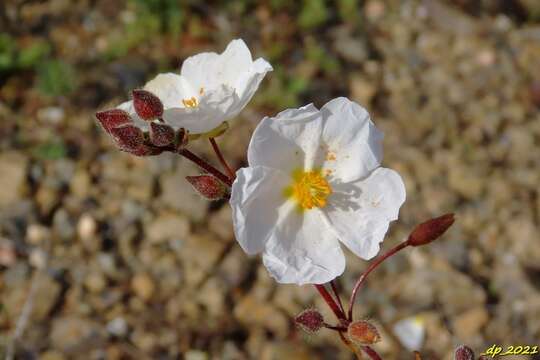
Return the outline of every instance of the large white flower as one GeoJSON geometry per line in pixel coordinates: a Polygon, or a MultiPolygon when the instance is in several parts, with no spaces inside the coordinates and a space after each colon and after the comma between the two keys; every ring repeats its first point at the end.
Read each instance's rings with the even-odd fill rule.
{"type": "Polygon", "coordinates": [[[382,133],[376,129],[365,109],[345,98],[338,98],[329,102],[319,110],[312,105],[280,112],[275,118],[264,118],[255,130],[248,149],[249,167],[239,170],[233,186],[230,202],[232,207],[235,236],[245,252],[251,255],[262,252],[264,265],[278,282],[302,284],[311,283],[320,284],[332,280],[344,271],[345,259],[339,241],[361,258],[370,259],[376,255],[391,221],[397,219],[399,209],[405,199],[405,189],[402,179],[395,171],[380,167],[382,155],[382,133]]]}
{"type": "MultiPolygon", "coordinates": [[[[266,73],[272,70],[271,65],[265,60],[261,58],[253,61],[251,53],[243,40],[239,39],[230,42],[222,54],[211,52],[201,53],[186,59],[182,65],[180,74],[170,73],[160,74],[144,85],[144,89],[156,95],[161,101],[164,107],[163,120],[176,129],[183,127],[195,134],[208,132],[217,127],[223,122],[234,118],[246,105],[252,97],[266,73]]],[[[133,106],[133,100],[120,104],[119,108],[128,112],[133,117],[136,124],[143,129],[148,129],[148,123],[138,117],[133,106]]]]}

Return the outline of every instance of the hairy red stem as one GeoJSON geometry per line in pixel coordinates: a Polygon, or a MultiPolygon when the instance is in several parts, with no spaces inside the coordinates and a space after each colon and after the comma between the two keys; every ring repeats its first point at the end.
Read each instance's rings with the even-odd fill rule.
{"type": "Polygon", "coordinates": [[[348,320],[351,321],[353,320],[353,309],[356,297],[359,290],[365,281],[368,275],[376,268],[386,259],[394,255],[394,254],[408,246],[410,242],[406,241],[399,244],[393,248],[383,255],[379,257],[373,262],[369,266],[360,276],[355,284],[351,294],[349,303],[348,320]]]}
{"type": "Polygon", "coordinates": [[[324,285],[318,284],[313,285],[315,286],[320,294],[334,313],[339,320],[346,320],[345,313],[341,311],[335,300],[332,297],[325,287],[324,285]]]}
{"type": "Polygon", "coordinates": [[[342,313],[345,314],[345,310],[341,299],[337,290],[337,287],[334,279],[330,283],[334,295],[337,300],[339,307],[342,313]]]}
{"type": "Polygon", "coordinates": [[[361,349],[373,360],[382,360],[382,359],[378,353],[372,348],[369,346],[361,346],[361,349]]]}
{"type": "Polygon", "coordinates": [[[213,149],[217,156],[220,162],[228,174],[231,179],[235,179],[236,176],[235,173],[228,164],[223,156],[215,139],[216,138],[209,138],[209,140],[213,148],[213,149]]]}
{"type": "Polygon", "coordinates": [[[190,151],[186,149],[180,149],[177,153],[193,162],[198,166],[209,173],[214,176],[228,186],[232,186],[232,179],[227,176],[213,166],[190,151]]]}

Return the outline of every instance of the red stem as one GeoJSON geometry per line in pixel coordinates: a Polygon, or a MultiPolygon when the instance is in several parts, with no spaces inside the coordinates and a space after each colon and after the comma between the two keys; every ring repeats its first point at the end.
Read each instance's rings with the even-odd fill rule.
{"type": "Polygon", "coordinates": [[[190,151],[186,149],[180,149],[177,153],[193,162],[198,166],[212,175],[230,187],[232,184],[232,180],[227,176],[213,166],[190,151]]]}
{"type": "Polygon", "coordinates": [[[375,350],[368,346],[361,346],[361,349],[373,360],[382,360],[382,359],[378,353],[375,350]]]}
{"type": "Polygon", "coordinates": [[[325,285],[318,284],[313,285],[316,287],[320,294],[334,313],[339,320],[344,320],[346,319],[345,314],[346,313],[342,312],[336,302],[324,286],[325,285]]]}
{"type": "Polygon", "coordinates": [[[235,179],[236,177],[235,173],[228,164],[222,154],[215,139],[216,138],[209,138],[209,140],[220,162],[228,174],[231,179],[235,179]]]}
{"type": "Polygon", "coordinates": [[[335,283],[335,280],[332,280],[330,283],[334,295],[337,300],[339,307],[342,313],[345,314],[345,310],[341,299],[337,290],[337,287],[335,283]]]}
{"type": "Polygon", "coordinates": [[[350,297],[349,306],[348,317],[349,321],[353,321],[353,309],[356,297],[359,290],[369,274],[383,262],[383,261],[409,245],[408,240],[399,244],[393,248],[383,255],[379,257],[373,262],[369,266],[360,276],[355,284],[350,297]]]}

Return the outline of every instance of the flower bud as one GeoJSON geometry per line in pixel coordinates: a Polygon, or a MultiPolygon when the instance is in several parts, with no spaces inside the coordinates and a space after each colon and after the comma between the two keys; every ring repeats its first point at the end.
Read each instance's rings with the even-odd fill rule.
{"type": "Polygon", "coordinates": [[[138,116],[144,120],[150,121],[156,118],[160,118],[163,114],[163,105],[160,99],[149,91],[139,89],[132,91],[134,108],[138,116]]]}
{"type": "Polygon", "coordinates": [[[204,174],[206,175],[192,176],[187,176],[186,179],[193,187],[196,191],[204,197],[209,200],[218,200],[224,198],[228,191],[227,187],[220,181],[212,175],[204,174]]]}
{"type": "Polygon", "coordinates": [[[349,339],[353,342],[358,345],[370,345],[379,342],[381,338],[378,331],[374,325],[367,321],[363,320],[361,320],[350,323],[347,331],[349,339]]]}
{"type": "Polygon", "coordinates": [[[475,355],[472,349],[465,345],[460,345],[455,351],[454,359],[457,360],[473,360],[475,359],[475,355]]]}
{"type": "Polygon", "coordinates": [[[139,128],[135,126],[131,125],[122,125],[124,126],[116,127],[111,129],[111,134],[116,141],[121,150],[128,151],[128,152],[136,150],[141,147],[144,143],[144,135],[143,131],[139,128]]]}
{"type": "Polygon", "coordinates": [[[415,246],[419,246],[427,244],[435,240],[443,234],[454,222],[454,214],[450,213],[436,218],[431,219],[427,221],[416,226],[409,236],[408,241],[410,245],[415,246]]]}
{"type": "Polygon", "coordinates": [[[131,119],[128,113],[120,109],[112,109],[109,110],[98,112],[95,115],[97,119],[106,132],[110,134],[112,129],[120,126],[129,124],[131,123],[131,119]]]}
{"type": "Polygon", "coordinates": [[[160,146],[165,146],[170,145],[174,141],[175,133],[174,129],[166,124],[162,123],[150,122],[150,140],[153,145],[160,146]]]}
{"type": "Polygon", "coordinates": [[[318,310],[314,309],[306,309],[299,314],[295,318],[295,323],[303,330],[308,333],[315,333],[323,327],[324,323],[324,319],[322,314],[318,310]]]}

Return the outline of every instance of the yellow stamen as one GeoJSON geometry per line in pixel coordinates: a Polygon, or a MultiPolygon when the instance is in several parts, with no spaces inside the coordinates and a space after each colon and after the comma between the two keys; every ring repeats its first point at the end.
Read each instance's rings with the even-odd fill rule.
{"type": "Polygon", "coordinates": [[[333,192],[328,182],[322,174],[321,171],[314,170],[312,171],[294,171],[292,177],[293,179],[293,183],[285,189],[285,195],[295,200],[301,210],[308,210],[315,207],[322,208],[327,205],[327,198],[333,192]]]}
{"type": "Polygon", "coordinates": [[[193,108],[198,106],[198,100],[194,97],[192,97],[188,99],[182,99],[182,104],[183,102],[184,107],[189,108],[193,108]]]}

